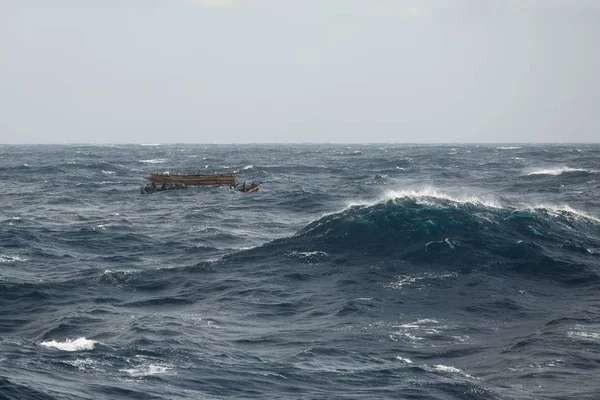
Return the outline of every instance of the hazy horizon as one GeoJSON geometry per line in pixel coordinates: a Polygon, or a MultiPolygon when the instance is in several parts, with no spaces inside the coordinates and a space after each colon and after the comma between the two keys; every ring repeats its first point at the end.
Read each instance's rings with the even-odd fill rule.
{"type": "Polygon", "coordinates": [[[267,0],[140,0],[95,2],[90,0],[6,0],[0,6],[0,141],[4,144],[314,144],[508,144],[599,143],[600,134],[600,54],[598,50],[600,2],[589,0],[453,0],[342,0],[295,2],[267,0]]]}

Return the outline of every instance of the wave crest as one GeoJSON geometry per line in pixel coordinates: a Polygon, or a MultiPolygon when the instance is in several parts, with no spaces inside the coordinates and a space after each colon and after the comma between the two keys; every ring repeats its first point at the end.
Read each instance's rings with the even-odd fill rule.
{"type": "Polygon", "coordinates": [[[93,350],[97,341],[86,339],[85,337],[81,337],[76,339],[67,339],[63,342],[59,342],[55,340],[41,342],[40,345],[46,347],[51,348],[55,348],[62,351],[70,351],[68,352],[87,350],[93,350]]]}
{"type": "Polygon", "coordinates": [[[429,191],[420,192],[405,191],[390,193],[390,199],[370,204],[352,205],[338,213],[326,215],[300,229],[294,237],[276,244],[293,246],[295,250],[304,252],[319,251],[326,252],[333,259],[341,256],[353,260],[368,259],[375,255],[382,260],[403,260],[415,265],[427,265],[439,270],[441,266],[459,269],[481,269],[558,277],[562,280],[582,282],[600,277],[598,257],[588,249],[600,248],[600,220],[565,206],[538,206],[518,208],[506,206],[474,197],[457,199],[447,195],[429,191]],[[590,267],[591,262],[599,268],[590,267]]]}
{"type": "Polygon", "coordinates": [[[562,174],[571,173],[599,174],[600,171],[594,170],[589,170],[580,168],[562,167],[552,167],[548,168],[544,168],[531,171],[526,174],[530,176],[535,175],[550,175],[557,176],[562,174]]]}

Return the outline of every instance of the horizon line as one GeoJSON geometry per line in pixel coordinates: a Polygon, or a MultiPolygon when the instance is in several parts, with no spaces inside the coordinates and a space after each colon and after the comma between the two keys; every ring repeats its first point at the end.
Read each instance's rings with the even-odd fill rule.
{"type": "Polygon", "coordinates": [[[120,145],[143,146],[153,146],[192,145],[578,145],[582,144],[593,145],[599,145],[600,141],[592,142],[515,142],[472,142],[468,141],[464,142],[459,141],[455,142],[447,141],[449,142],[229,142],[225,143],[213,142],[171,142],[151,143],[129,142],[74,142],[54,143],[50,142],[36,143],[0,143],[0,146],[34,146],[38,145],[61,146],[89,145],[94,146],[115,146],[120,145]]]}

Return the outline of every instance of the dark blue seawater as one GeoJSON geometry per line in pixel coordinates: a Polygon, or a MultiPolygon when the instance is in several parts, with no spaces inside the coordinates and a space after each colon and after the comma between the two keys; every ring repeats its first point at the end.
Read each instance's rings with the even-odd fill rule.
{"type": "Polygon", "coordinates": [[[246,145],[0,146],[0,399],[381,399],[600,399],[600,145],[246,145]],[[264,186],[256,193],[247,194],[225,187],[194,188],[143,195],[139,191],[150,171],[197,171],[235,171],[240,180],[261,180],[264,186]]]}

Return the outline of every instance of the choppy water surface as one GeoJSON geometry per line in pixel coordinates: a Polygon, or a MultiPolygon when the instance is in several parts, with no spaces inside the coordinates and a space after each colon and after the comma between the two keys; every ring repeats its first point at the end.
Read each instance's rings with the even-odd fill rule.
{"type": "Polygon", "coordinates": [[[156,398],[191,399],[262,398],[343,399],[400,398],[415,399],[466,399],[597,398],[600,388],[600,154],[599,145],[481,145],[425,146],[403,145],[191,145],[71,146],[0,146],[0,398],[19,399],[156,398]],[[206,187],[141,195],[139,189],[150,171],[233,171],[241,179],[263,181],[261,190],[249,195],[224,187],[206,187]]]}

